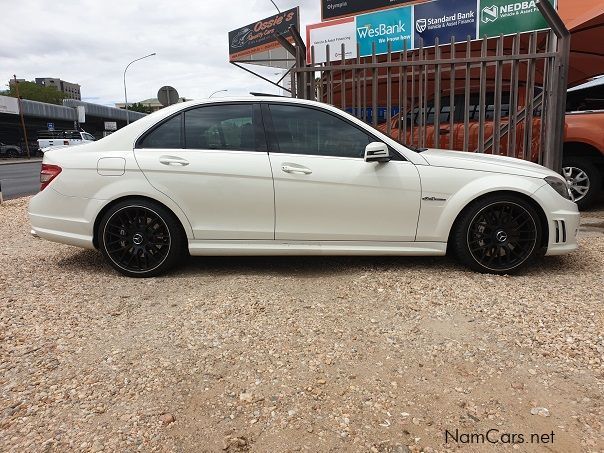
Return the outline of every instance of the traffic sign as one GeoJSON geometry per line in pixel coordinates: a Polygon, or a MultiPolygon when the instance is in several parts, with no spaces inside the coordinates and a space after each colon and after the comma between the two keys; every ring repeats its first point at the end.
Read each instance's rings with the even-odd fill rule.
{"type": "Polygon", "coordinates": [[[178,103],[179,97],[178,93],[176,89],[170,86],[163,86],[158,92],[158,99],[160,103],[164,106],[169,106],[178,103]]]}

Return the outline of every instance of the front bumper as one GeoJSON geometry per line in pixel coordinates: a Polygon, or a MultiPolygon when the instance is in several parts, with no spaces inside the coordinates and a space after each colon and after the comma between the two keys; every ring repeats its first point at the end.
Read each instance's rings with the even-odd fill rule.
{"type": "Polygon", "coordinates": [[[544,209],[547,218],[549,235],[546,256],[562,255],[573,252],[578,249],[577,236],[580,223],[580,214],[577,205],[573,202],[562,197],[548,185],[543,185],[533,196],[540,204],[544,209]]]}

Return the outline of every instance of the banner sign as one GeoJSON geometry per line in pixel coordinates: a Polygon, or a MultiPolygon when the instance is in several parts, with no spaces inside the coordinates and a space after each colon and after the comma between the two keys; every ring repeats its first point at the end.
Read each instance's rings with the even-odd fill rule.
{"type": "Polygon", "coordinates": [[[406,3],[413,3],[421,0],[321,0],[321,20],[325,21],[328,20],[365,13],[382,9],[391,8],[404,5],[406,3]]]}
{"type": "Polygon", "coordinates": [[[19,106],[17,98],[5,96],[0,96],[0,113],[12,114],[19,115],[19,106]]]}
{"type": "MultiPolygon", "coordinates": [[[[392,51],[402,51],[406,39],[408,49],[418,48],[422,38],[425,47],[433,46],[437,37],[441,43],[449,43],[454,36],[456,42],[465,42],[468,36],[473,40],[485,36],[492,37],[547,29],[548,25],[538,8],[535,0],[434,0],[429,2],[421,3],[364,14],[353,17],[307,26],[307,47],[315,46],[315,63],[324,63],[326,59],[326,44],[330,44],[330,61],[341,60],[341,43],[345,44],[346,58],[355,58],[358,43],[361,57],[371,56],[374,42],[376,47],[376,54],[387,54],[388,42],[392,43],[392,51]],[[355,33],[351,34],[351,27],[355,28],[355,33]]],[[[375,9],[377,5],[397,3],[376,1],[369,2],[339,1],[345,5],[340,7],[350,12],[357,6],[370,4],[375,9]]],[[[333,9],[337,3],[323,0],[323,6],[331,4],[333,9]]],[[[549,0],[555,7],[557,0],[549,0]]]]}
{"type": "Polygon", "coordinates": [[[311,61],[312,57],[311,52],[311,47],[314,46],[315,56],[315,63],[323,63],[327,61],[327,45],[329,45],[329,60],[333,62],[342,59],[342,44],[345,44],[345,59],[357,58],[356,22],[354,18],[347,18],[329,22],[311,25],[307,26],[307,61],[311,61]]]}
{"type": "Polygon", "coordinates": [[[374,43],[376,50],[376,54],[382,54],[387,52],[388,48],[388,42],[391,42],[391,47],[392,51],[400,51],[404,49],[404,42],[407,41],[407,49],[412,48],[412,7],[404,7],[379,12],[362,15],[356,18],[356,28],[357,42],[359,43],[361,56],[371,56],[374,43]]]}
{"type": "Polygon", "coordinates": [[[282,47],[275,38],[275,34],[280,34],[291,40],[292,40],[289,28],[293,25],[299,28],[299,10],[297,7],[229,32],[229,53],[230,61],[282,47]]]}
{"type": "MultiPolygon", "coordinates": [[[[480,12],[480,18],[479,37],[486,35],[492,37],[502,34],[506,35],[544,29],[549,27],[543,16],[537,7],[535,0],[480,0],[479,10],[480,12]]],[[[555,5],[555,0],[550,0],[551,3],[555,5]]]]}
{"type": "Polygon", "coordinates": [[[438,37],[440,44],[450,42],[452,37],[456,37],[456,41],[461,41],[466,40],[469,35],[472,39],[476,39],[477,21],[477,0],[450,0],[448,1],[439,1],[416,5],[414,6],[415,36],[414,44],[418,47],[421,37],[425,46],[434,46],[436,37],[438,37]]]}

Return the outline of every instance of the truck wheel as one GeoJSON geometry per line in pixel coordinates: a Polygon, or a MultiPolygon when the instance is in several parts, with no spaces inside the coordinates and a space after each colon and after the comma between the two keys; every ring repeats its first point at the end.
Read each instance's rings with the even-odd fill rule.
{"type": "Polygon", "coordinates": [[[563,159],[563,175],[569,184],[572,198],[576,202],[580,209],[585,209],[593,203],[598,195],[602,186],[602,178],[598,170],[589,158],[572,156],[563,159]]]}

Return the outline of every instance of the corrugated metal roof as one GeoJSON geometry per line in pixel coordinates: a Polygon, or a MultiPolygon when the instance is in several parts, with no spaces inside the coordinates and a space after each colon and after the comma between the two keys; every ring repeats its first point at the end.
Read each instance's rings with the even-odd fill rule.
{"type": "Polygon", "coordinates": [[[77,120],[77,112],[73,108],[59,105],[51,104],[28,100],[22,100],[22,104],[23,114],[26,116],[37,117],[55,120],[62,120],[73,121],[77,120]]]}
{"type": "MultiPolygon", "coordinates": [[[[84,105],[87,116],[91,116],[118,121],[126,121],[126,111],[124,110],[112,107],[90,103],[72,99],[64,99],[63,104],[69,108],[70,108],[75,112],[75,107],[84,105]]],[[[142,113],[129,111],[130,121],[135,121],[142,118],[147,115],[142,113]]]]}
{"type": "MultiPolygon", "coordinates": [[[[62,105],[58,105],[28,100],[22,100],[23,114],[26,116],[43,118],[51,120],[56,120],[77,121],[77,116],[76,106],[85,106],[86,115],[114,121],[126,121],[126,111],[121,109],[70,99],[65,99],[62,105]]],[[[129,113],[131,122],[143,118],[146,114],[130,111],[129,113]]]]}

